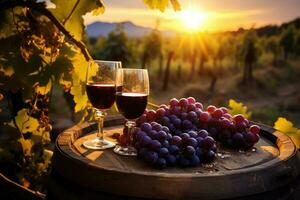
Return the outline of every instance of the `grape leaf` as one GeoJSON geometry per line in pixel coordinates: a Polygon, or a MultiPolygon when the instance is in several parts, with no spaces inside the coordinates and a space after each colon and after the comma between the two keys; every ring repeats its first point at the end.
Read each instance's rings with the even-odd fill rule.
{"type": "Polygon", "coordinates": [[[28,139],[21,138],[17,141],[21,144],[24,155],[29,156],[31,155],[31,150],[33,145],[32,140],[28,139]]]}
{"type": "Polygon", "coordinates": [[[98,15],[103,13],[104,11],[104,7],[103,3],[99,0],[70,0],[66,1],[56,0],[51,0],[53,1],[51,2],[55,4],[55,9],[50,9],[53,14],[59,19],[61,23],[63,23],[65,28],[73,35],[75,39],[80,40],[82,40],[83,32],[84,28],[83,21],[84,23],[82,16],[90,12],[94,15],[98,15]]]}
{"type": "Polygon", "coordinates": [[[230,99],[229,102],[229,113],[232,115],[240,114],[244,115],[248,120],[250,118],[252,113],[248,111],[247,107],[243,105],[244,104],[240,102],[240,103],[232,99],[230,99]]]}
{"type": "Polygon", "coordinates": [[[293,123],[286,119],[287,118],[279,117],[275,123],[274,124],[274,128],[287,134],[300,134],[300,129],[298,129],[295,127],[294,127],[293,123]]]}
{"type": "MultiPolygon", "coordinates": [[[[26,109],[20,109],[22,110],[18,111],[17,116],[15,118],[16,124],[19,129],[22,132],[20,133],[24,133],[36,131],[39,125],[39,124],[38,120],[32,117],[31,117],[27,114],[28,110],[26,109]]],[[[9,125],[13,127],[15,127],[14,123],[12,122],[10,122],[9,125]]]]}
{"type": "Polygon", "coordinates": [[[280,116],[274,124],[274,128],[290,136],[294,142],[297,146],[299,149],[300,147],[300,129],[296,128],[293,123],[285,118],[281,117],[280,116]]]}
{"type": "MultiPolygon", "coordinates": [[[[150,7],[152,9],[158,9],[163,12],[168,6],[169,4],[169,0],[144,0],[144,3],[150,7]]],[[[176,11],[180,10],[180,5],[178,1],[176,0],[170,0],[170,1],[172,5],[174,10],[176,11]]]]}

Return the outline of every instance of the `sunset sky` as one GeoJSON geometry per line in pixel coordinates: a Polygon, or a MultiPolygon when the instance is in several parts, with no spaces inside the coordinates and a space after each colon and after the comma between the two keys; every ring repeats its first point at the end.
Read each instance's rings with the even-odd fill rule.
{"type": "Polygon", "coordinates": [[[182,6],[182,11],[178,12],[174,12],[170,7],[163,13],[157,10],[150,10],[143,2],[143,0],[103,0],[106,10],[104,14],[96,17],[89,15],[85,16],[85,23],[89,24],[96,21],[114,22],[131,21],[138,25],[148,27],[154,27],[158,20],[160,21],[159,28],[164,29],[183,30],[191,23],[191,26],[197,26],[197,29],[203,31],[215,31],[234,30],[240,27],[248,28],[252,26],[257,27],[268,24],[279,24],[283,22],[286,22],[300,16],[300,0],[217,0],[179,0],[182,6]],[[190,22],[189,18],[197,18],[196,22],[190,22]],[[188,15],[183,14],[186,10],[188,15]],[[188,11],[192,10],[193,14],[188,11]]]}

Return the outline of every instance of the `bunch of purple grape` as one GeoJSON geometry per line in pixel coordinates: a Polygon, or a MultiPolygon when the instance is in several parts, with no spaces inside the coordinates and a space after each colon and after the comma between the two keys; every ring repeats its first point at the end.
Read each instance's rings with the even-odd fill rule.
{"type": "Polygon", "coordinates": [[[233,116],[229,114],[227,108],[223,107],[218,108],[210,104],[205,110],[201,103],[196,101],[193,97],[189,97],[178,100],[175,98],[171,99],[168,106],[163,104],[156,110],[147,110],[137,121],[137,126],[141,128],[136,133],[136,145],[139,152],[139,156],[154,166],[163,167],[177,163],[181,166],[185,167],[192,166],[196,166],[201,162],[205,162],[212,161],[216,155],[216,147],[215,140],[219,141],[221,144],[230,148],[241,149],[248,149],[258,142],[259,138],[260,127],[256,125],[250,125],[249,121],[239,114],[233,116]],[[161,151],[165,152],[165,154],[160,152],[161,151]]]}
{"type": "Polygon", "coordinates": [[[205,130],[195,131],[191,130],[186,133],[182,133],[179,135],[174,135],[170,134],[170,130],[167,126],[163,126],[156,122],[149,123],[145,122],[140,125],[135,134],[135,146],[138,151],[138,156],[152,166],[160,169],[165,167],[170,166],[178,165],[182,167],[187,167],[198,166],[200,163],[212,161],[215,157],[217,148],[214,140],[212,137],[208,136],[208,132],[205,130]]]}

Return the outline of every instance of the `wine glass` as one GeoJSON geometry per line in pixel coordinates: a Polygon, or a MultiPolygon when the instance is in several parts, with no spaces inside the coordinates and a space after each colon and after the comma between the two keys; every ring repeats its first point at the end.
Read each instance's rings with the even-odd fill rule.
{"type": "MultiPolygon", "coordinates": [[[[129,137],[127,141],[132,141],[132,133],[133,129],[136,125],[135,120],[142,115],[145,110],[147,105],[147,101],[149,93],[149,84],[148,71],[145,69],[132,69],[125,68],[119,69],[117,71],[116,83],[117,87],[116,100],[117,107],[119,111],[127,120],[125,125],[128,131],[127,136],[129,137]]],[[[118,145],[114,148],[114,152],[121,155],[136,156],[137,152],[130,142],[127,146],[118,145]]]]}
{"type": "Polygon", "coordinates": [[[91,140],[85,141],[83,144],[84,147],[91,149],[101,150],[114,147],[116,145],[112,142],[104,139],[104,133],[103,126],[104,120],[107,114],[106,111],[111,108],[115,101],[116,95],[116,72],[118,68],[121,68],[121,62],[115,61],[110,61],[94,60],[89,62],[89,64],[86,75],[86,90],[88,98],[95,110],[96,119],[98,120],[98,130],[96,138],[91,140]]]}

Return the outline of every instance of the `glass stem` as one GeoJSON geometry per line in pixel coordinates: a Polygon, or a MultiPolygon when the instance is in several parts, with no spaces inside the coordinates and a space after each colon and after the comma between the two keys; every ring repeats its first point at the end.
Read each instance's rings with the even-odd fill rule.
{"type": "Polygon", "coordinates": [[[107,114],[106,112],[103,112],[97,109],[96,111],[96,115],[98,119],[98,128],[97,139],[101,140],[102,142],[104,139],[104,120],[107,114]]]}
{"type": "Polygon", "coordinates": [[[132,136],[133,134],[132,133],[133,129],[136,125],[137,124],[133,121],[128,120],[125,125],[127,126],[128,130],[128,138],[130,142],[129,146],[133,145],[132,144],[133,139],[132,136]]]}

